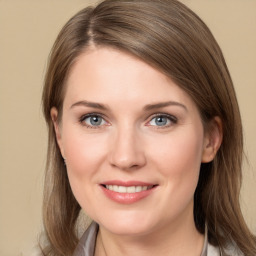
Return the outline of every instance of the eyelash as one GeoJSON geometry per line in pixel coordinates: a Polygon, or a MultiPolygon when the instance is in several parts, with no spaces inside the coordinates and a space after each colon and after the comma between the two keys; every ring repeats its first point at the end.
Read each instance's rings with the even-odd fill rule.
{"type": "Polygon", "coordinates": [[[104,117],[105,116],[100,115],[102,114],[96,113],[91,113],[89,114],[83,115],[79,120],[80,123],[84,126],[85,126],[90,129],[96,129],[101,128],[102,125],[96,126],[89,125],[86,123],[85,122],[86,119],[91,117],[95,117],[102,118],[102,120],[104,120],[107,124],[107,122],[104,117]]]}
{"type": "MultiPolygon", "coordinates": [[[[177,124],[178,120],[175,116],[169,114],[163,113],[156,113],[158,114],[154,114],[146,124],[147,126],[151,126],[155,128],[156,129],[162,129],[167,128],[173,125],[177,124]],[[165,118],[167,118],[170,123],[171,124],[161,126],[153,125],[148,124],[154,119],[158,117],[165,118]]],[[[78,120],[84,126],[90,129],[97,129],[102,128],[103,125],[94,126],[92,125],[88,125],[85,121],[87,118],[94,117],[102,118],[103,121],[107,123],[108,123],[105,119],[103,115],[98,113],[92,113],[84,115],[78,120]]]]}
{"type": "Polygon", "coordinates": [[[169,120],[170,124],[161,126],[154,125],[156,126],[153,128],[157,129],[161,129],[168,128],[173,125],[177,124],[178,120],[175,116],[169,114],[163,113],[156,113],[158,114],[154,114],[152,118],[146,123],[148,124],[154,119],[158,117],[165,118],[167,118],[169,120]]]}

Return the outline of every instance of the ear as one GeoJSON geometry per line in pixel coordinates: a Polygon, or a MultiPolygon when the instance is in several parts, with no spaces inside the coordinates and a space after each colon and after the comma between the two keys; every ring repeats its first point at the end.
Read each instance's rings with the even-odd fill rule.
{"type": "Polygon", "coordinates": [[[58,110],[54,107],[52,107],[50,112],[51,118],[54,126],[56,139],[60,150],[63,158],[65,159],[65,156],[63,146],[62,138],[61,134],[61,130],[60,123],[58,119],[58,110]]]}
{"type": "Polygon", "coordinates": [[[202,154],[202,163],[206,163],[211,162],[214,158],[221,145],[223,137],[222,120],[217,116],[213,118],[207,126],[207,130],[205,132],[204,142],[204,146],[202,154]]]}

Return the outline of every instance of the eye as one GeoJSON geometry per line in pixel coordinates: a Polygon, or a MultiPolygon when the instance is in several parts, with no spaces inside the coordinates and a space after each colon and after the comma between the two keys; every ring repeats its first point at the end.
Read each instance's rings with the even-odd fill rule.
{"type": "Polygon", "coordinates": [[[107,123],[100,115],[94,114],[89,114],[91,115],[86,115],[81,118],[80,122],[90,128],[95,128],[105,125],[107,123]]]}
{"type": "Polygon", "coordinates": [[[151,119],[148,123],[149,125],[153,126],[164,127],[162,128],[167,127],[168,127],[172,125],[173,124],[177,123],[177,119],[173,116],[169,115],[158,114],[160,115],[157,115],[151,119]]]}

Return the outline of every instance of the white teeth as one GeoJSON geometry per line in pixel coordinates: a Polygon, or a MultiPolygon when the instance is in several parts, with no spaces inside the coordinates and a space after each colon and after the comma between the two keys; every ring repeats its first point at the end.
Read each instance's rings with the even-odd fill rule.
{"type": "Polygon", "coordinates": [[[136,192],[141,192],[142,191],[142,187],[140,186],[136,186],[135,191],[136,192]]]}
{"type": "Polygon", "coordinates": [[[110,190],[120,193],[134,193],[144,191],[152,188],[154,186],[129,186],[129,187],[113,185],[106,185],[106,187],[109,191],[110,190]]]}
{"type": "Polygon", "coordinates": [[[135,186],[130,186],[132,187],[127,187],[127,193],[135,193],[135,186]]]}
{"type": "Polygon", "coordinates": [[[127,188],[123,186],[119,186],[118,188],[118,192],[122,193],[126,193],[127,192],[127,188]]]}

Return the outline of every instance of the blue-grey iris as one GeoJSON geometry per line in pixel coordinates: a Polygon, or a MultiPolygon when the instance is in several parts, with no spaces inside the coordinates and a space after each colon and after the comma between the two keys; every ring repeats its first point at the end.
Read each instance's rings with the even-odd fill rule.
{"type": "Polygon", "coordinates": [[[90,124],[93,126],[97,126],[101,125],[102,121],[102,118],[98,116],[91,116],[90,119],[90,124]]]}
{"type": "Polygon", "coordinates": [[[155,123],[157,124],[155,125],[162,126],[163,126],[167,124],[168,119],[165,117],[156,117],[155,123]]]}

